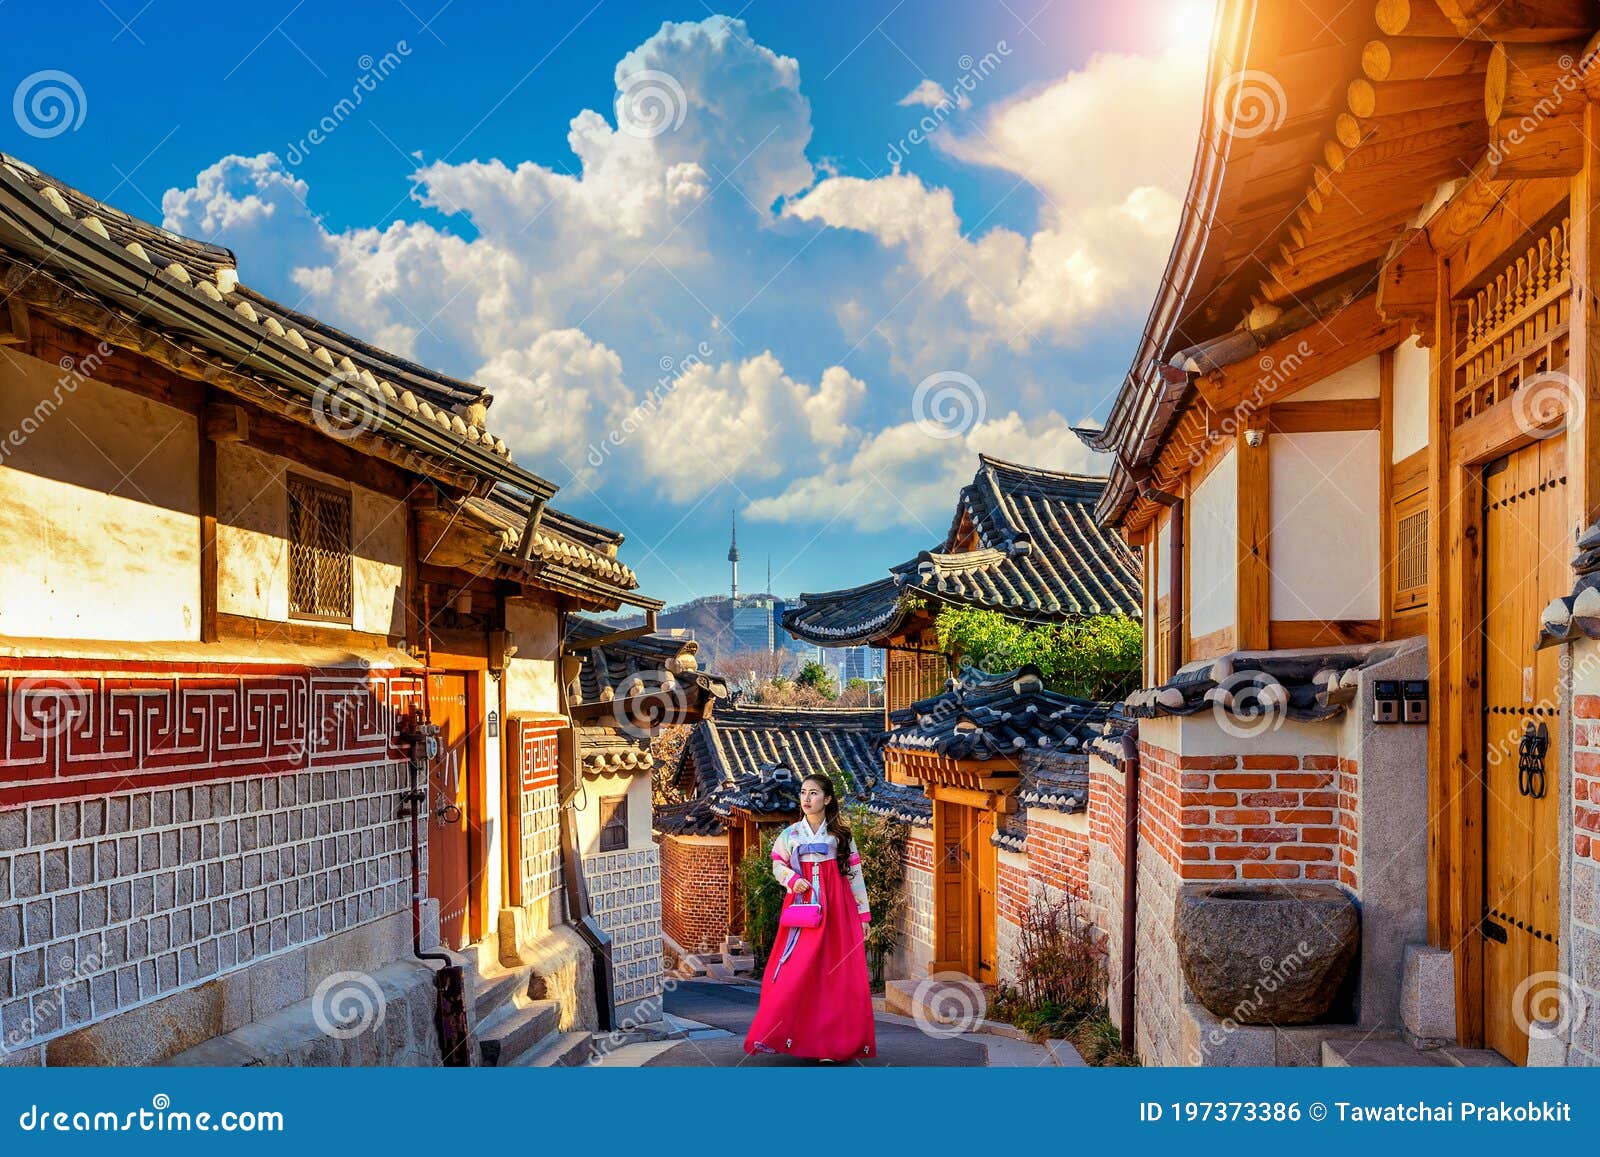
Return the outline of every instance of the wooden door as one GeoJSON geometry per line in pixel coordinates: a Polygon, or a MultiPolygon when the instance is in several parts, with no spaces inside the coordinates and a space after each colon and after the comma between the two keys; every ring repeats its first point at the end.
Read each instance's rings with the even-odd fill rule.
{"type": "Polygon", "coordinates": [[[471,942],[471,876],[469,787],[473,771],[471,733],[468,710],[467,679],[464,675],[436,673],[430,677],[429,708],[432,721],[440,729],[438,754],[430,768],[428,800],[428,895],[439,902],[442,943],[458,950],[471,942]]]}
{"type": "Polygon", "coordinates": [[[1527,1061],[1528,994],[1518,992],[1528,976],[1557,969],[1559,952],[1558,741],[1558,649],[1535,650],[1542,608],[1570,587],[1563,439],[1554,438],[1532,444],[1487,466],[1484,471],[1484,764],[1482,778],[1484,797],[1483,1003],[1486,1043],[1517,1064],[1527,1061]],[[1546,731],[1543,777],[1532,774],[1522,757],[1524,735],[1542,728],[1546,731]]]}
{"type": "Polygon", "coordinates": [[[975,818],[972,854],[976,868],[974,874],[976,901],[973,921],[975,937],[973,952],[975,968],[969,975],[988,985],[998,981],[998,952],[996,923],[997,855],[992,839],[995,829],[996,813],[987,810],[969,809],[975,818]]]}
{"type": "Polygon", "coordinates": [[[935,935],[933,971],[965,971],[967,967],[964,938],[969,854],[969,834],[967,830],[967,810],[964,806],[937,800],[933,803],[937,861],[935,880],[935,935]]]}

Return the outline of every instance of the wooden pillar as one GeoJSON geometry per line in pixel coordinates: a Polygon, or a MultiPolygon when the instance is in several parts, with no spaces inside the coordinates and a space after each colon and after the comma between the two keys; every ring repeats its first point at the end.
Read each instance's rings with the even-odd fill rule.
{"type": "Polygon", "coordinates": [[[1268,408],[1262,407],[1245,421],[1235,436],[1235,452],[1237,456],[1237,531],[1236,648],[1243,650],[1262,650],[1269,646],[1271,576],[1269,559],[1270,519],[1270,453],[1267,435],[1270,419],[1268,408]]]}
{"type": "Polygon", "coordinates": [[[1573,545],[1581,531],[1600,517],[1600,225],[1591,216],[1600,209],[1600,143],[1593,134],[1600,133],[1600,107],[1591,102],[1585,106],[1583,162],[1572,182],[1570,252],[1573,291],[1569,371],[1574,387],[1566,425],[1566,459],[1568,476],[1569,528],[1573,545]]]}
{"type": "Polygon", "coordinates": [[[1393,455],[1394,373],[1395,351],[1391,348],[1379,353],[1379,452],[1380,584],[1380,639],[1389,640],[1393,632],[1394,602],[1393,594],[1396,578],[1396,552],[1393,483],[1394,478],[1393,455]]]}

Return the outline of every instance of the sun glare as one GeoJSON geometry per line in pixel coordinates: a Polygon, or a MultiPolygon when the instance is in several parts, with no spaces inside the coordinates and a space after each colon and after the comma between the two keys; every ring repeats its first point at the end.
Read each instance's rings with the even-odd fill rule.
{"type": "Polygon", "coordinates": [[[1187,47],[1203,52],[1208,48],[1214,12],[1214,0],[1169,0],[1167,20],[1167,42],[1170,47],[1187,47]]]}

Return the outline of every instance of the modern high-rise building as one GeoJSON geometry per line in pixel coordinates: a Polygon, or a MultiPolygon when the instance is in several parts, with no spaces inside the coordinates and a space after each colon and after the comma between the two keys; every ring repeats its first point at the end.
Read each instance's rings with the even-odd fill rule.
{"type": "Polygon", "coordinates": [[[772,600],[757,596],[734,606],[732,617],[732,630],[735,650],[770,652],[774,649],[774,616],[772,600]]]}

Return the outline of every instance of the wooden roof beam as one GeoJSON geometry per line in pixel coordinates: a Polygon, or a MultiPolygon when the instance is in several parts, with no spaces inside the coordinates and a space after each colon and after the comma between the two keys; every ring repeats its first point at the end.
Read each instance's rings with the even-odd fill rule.
{"type": "Polygon", "coordinates": [[[1438,258],[1426,231],[1420,228],[1409,231],[1397,244],[1396,250],[1381,269],[1376,296],[1376,307],[1381,317],[1391,322],[1409,324],[1414,335],[1421,337],[1424,345],[1433,344],[1438,294],[1438,258]]]}
{"type": "Polygon", "coordinates": [[[1488,42],[1462,40],[1454,36],[1431,38],[1417,38],[1373,39],[1364,46],[1362,54],[1363,73],[1369,79],[1376,82],[1413,80],[1481,73],[1487,65],[1492,46],[1488,42]]]}
{"type": "Polygon", "coordinates": [[[1375,16],[1379,29],[1389,37],[1453,37],[1473,40],[1530,43],[1546,43],[1585,36],[1594,30],[1594,10],[1589,0],[1376,0],[1375,16]]]}
{"type": "Polygon", "coordinates": [[[1585,105],[1600,94],[1600,84],[1593,58],[1594,42],[1574,40],[1555,44],[1523,44],[1499,43],[1494,46],[1485,78],[1484,105],[1489,128],[1489,159],[1493,175],[1502,179],[1571,176],[1580,170],[1584,154],[1583,123],[1585,105]]]}
{"type": "Polygon", "coordinates": [[[1211,410],[1224,413],[1250,411],[1296,391],[1394,344],[1399,339],[1399,328],[1379,316],[1374,296],[1359,299],[1339,312],[1292,333],[1263,348],[1259,354],[1195,378],[1195,386],[1211,410]]]}

